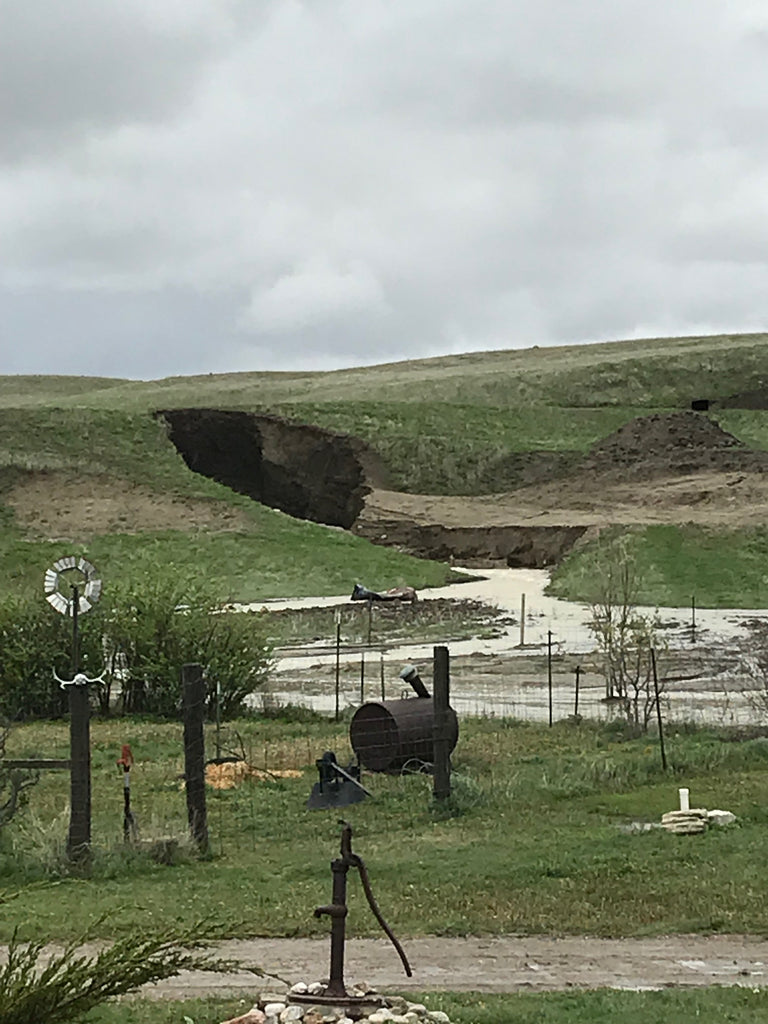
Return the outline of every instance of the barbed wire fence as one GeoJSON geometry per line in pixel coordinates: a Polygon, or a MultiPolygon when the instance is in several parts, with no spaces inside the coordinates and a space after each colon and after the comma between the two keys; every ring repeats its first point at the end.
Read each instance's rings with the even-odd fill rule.
{"type": "MultiPolygon", "coordinates": [[[[602,720],[625,716],[625,703],[606,693],[606,677],[594,640],[585,636],[584,629],[553,624],[543,639],[505,650],[466,654],[467,641],[441,640],[451,651],[451,704],[459,716],[501,717],[543,722],[575,718],[602,720]]],[[[270,689],[258,699],[271,706],[298,705],[333,717],[368,701],[395,700],[412,693],[399,675],[405,663],[414,662],[428,687],[432,678],[432,646],[428,643],[339,644],[338,661],[332,644],[298,645],[276,651],[276,669],[270,689]]],[[[688,624],[674,626],[656,650],[663,716],[666,721],[701,725],[738,726],[761,724],[767,717],[763,709],[768,673],[765,680],[750,667],[749,642],[725,644],[708,638],[702,628],[693,633],[688,624]]]]}

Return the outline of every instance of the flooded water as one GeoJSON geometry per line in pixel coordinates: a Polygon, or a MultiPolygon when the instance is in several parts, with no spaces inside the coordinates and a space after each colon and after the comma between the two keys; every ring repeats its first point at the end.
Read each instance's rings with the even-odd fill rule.
{"type": "MultiPolygon", "coordinates": [[[[459,715],[490,715],[544,721],[556,720],[576,714],[602,720],[618,713],[614,704],[606,703],[603,679],[594,670],[581,675],[577,706],[574,674],[577,663],[589,665],[595,644],[589,628],[590,607],[549,597],[544,591],[550,576],[543,570],[483,569],[483,579],[476,579],[478,570],[461,570],[475,577],[469,582],[420,592],[419,599],[464,598],[493,605],[514,621],[501,636],[446,641],[451,657],[451,703],[459,715]],[[551,697],[545,655],[551,642],[553,675],[551,697]],[[522,630],[519,617],[524,602],[525,616],[522,630]]],[[[746,625],[757,620],[768,623],[768,610],[663,608],[640,610],[658,615],[665,648],[661,669],[664,719],[724,725],[755,722],[749,699],[755,683],[739,674],[735,649],[748,636],[746,625]],[[664,677],[674,660],[676,676],[667,682],[664,677]]],[[[364,700],[395,699],[405,695],[399,669],[410,663],[418,665],[426,682],[431,679],[432,644],[382,644],[367,649],[351,648],[340,651],[338,677],[338,707],[357,706],[364,700]]],[[[278,652],[270,699],[305,706],[333,715],[337,707],[336,652],[326,644],[278,652]]],[[[255,606],[277,609],[348,605],[348,595],[261,603],[255,606]]]]}

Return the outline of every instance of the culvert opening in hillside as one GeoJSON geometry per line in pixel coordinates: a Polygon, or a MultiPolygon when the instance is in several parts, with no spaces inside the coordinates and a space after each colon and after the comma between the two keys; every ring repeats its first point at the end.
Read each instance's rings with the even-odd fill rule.
{"type": "Polygon", "coordinates": [[[169,437],[189,468],[257,501],[295,517],[344,528],[350,528],[363,506],[368,490],[366,458],[374,458],[358,441],[313,426],[292,423],[279,417],[232,410],[195,409],[174,409],[156,413],[167,425],[169,437]]]}

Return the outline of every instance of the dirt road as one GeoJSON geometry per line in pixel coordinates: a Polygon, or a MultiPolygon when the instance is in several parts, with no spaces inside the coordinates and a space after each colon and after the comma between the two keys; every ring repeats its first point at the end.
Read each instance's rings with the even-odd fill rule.
{"type": "MultiPolygon", "coordinates": [[[[449,938],[429,937],[402,941],[413,968],[413,978],[405,978],[396,953],[386,939],[352,939],[346,946],[346,977],[348,982],[365,981],[382,991],[395,992],[431,991],[530,992],[588,988],[648,989],[675,986],[736,985],[759,987],[768,985],[768,939],[755,937],[679,935],[644,939],[620,939],[525,937],[449,938]]],[[[257,966],[289,982],[321,980],[328,975],[329,942],[317,939],[258,939],[225,941],[215,948],[218,953],[247,965],[257,966]]],[[[249,997],[268,986],[248,971],[232,975],[189,973],[143,990],[141,995],[171,999],[211,995],[249,997]]]]}

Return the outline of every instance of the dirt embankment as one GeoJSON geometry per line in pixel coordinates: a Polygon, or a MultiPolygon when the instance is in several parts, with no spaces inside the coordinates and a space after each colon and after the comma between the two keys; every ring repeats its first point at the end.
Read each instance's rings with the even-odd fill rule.
{"type": "MultiPolygon", "coordinates": [[[[523,453],[528,484],[509,492],[471,497],[416,495],[384,490],[387,472],[376,455],[358,440],[273,417],[237,411],[196,409],[161,412],[174,443],[190,468],[290,515],[347,528],[376,543],[397,547],[418,555],[467,564],[542,568],[557,562],[579,539],[607,525],[690,522],[730,527],[763,524],[768,516],[768,453],[751,450],[707,417],[690,411],[636,419],[599,443],[577,463],[560,459],[535,461],[535,453],[523,453]]],[[[225,504],[157,494],[122,482],[92,478],[77,482],[56,473],[21,473],[5,487],[4,498],[30,536],[81,539],[98,533],[177,529],[228,530],[242,528],[242,514],[225,504]]]]}
{"type": "Polygon", "coordinates": [[[586,532],[614,524],[692,523],[732,527],[762,524],[768,515],[768,453],[752,450],[706,417],[692,411],[638,418],[594,446],[566,475],[504,493],[467,498],[415,495],[379,490],[372,491],[353,529],[377,543],[391,544],[421,555],[435,553],[468,564],[499,564],[538,568],[554,563],[586,532]]]}
{"type": "Polygon", "coordinates": [[[168,424],[169,437],[190,468],[262,503],[281,510],[295,517],[347,528],[352,525],[363,506],[365,496],[370,488],[368,481],[376,472],[375,455],[356,439],[335,434],[317,427],[289,422],[279,417],[241,411],[192,408],[169,410],[156,414],[168,424]]]}

